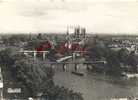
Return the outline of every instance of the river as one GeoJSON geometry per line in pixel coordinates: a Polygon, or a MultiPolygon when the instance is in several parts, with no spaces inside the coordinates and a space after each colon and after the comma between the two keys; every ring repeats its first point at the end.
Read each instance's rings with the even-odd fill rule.
{"type": "Polygon", "coordinates": [[[84,72],[86,74],[83,76],[78,76],[71,73],[72,69],[73,71],[74,69],[72,65],[66,67],[68,68],[66,72],[63,72],[62,67],[61,67],[57,65],[55,68],[55,70],[54,81],[56,85],[63,86],[67,88],[72,89],[76,92],[80,92],[84,98],[84,100],[108,100],[109,98],[120,97],[137,96],[138,96],[138,80],[134,79],[128,80],[129,79],[119,78],[113,77],[105,75],[98,73],[93,73],[89,71],[87,71],[83,65],[81,66],[80,66],[79,70],[84,72]]]}

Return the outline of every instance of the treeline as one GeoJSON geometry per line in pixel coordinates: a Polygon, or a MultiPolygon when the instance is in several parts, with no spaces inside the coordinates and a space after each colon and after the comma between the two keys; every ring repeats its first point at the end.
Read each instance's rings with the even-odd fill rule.
{"type": "Polygon", "coordinates": [[[114,75],[120,75],[124,72],[137,73],[138,71],[138,55],[136,55],[134,51],[129,52],[126,48],[123,48],[117,51],[115,50],[110,49],[107,44],[108,43],[101,40],[99,40],[95,42],[94,41],[93,45],[89,44],[89,51],[90,51],[88,55],[89,55],[89,59],[94,60],[92,61],[99,60],[106,60],[107,62],[108,63],[104,66],[104,70],[102,70],[106,73],[114,75]]]}
{"type": "Polygon", "coordinates": [[[1,39],[3,42],[3,44],[8,45],[14,45],[18,43],[30,41],[31,37],[30,35],[22,34],[13,34],[11,35],[5,35],[1,37],[1,39]]]}
{"type": "Polygon", "coordinates": [[[83,100],[83,98],[81,94],[65,88],[63,87],[56,86],[53,81],[53,78],[54,72],[51,67],[48,67],[51,65],[49,65],[44,62],[39,60],[35,60],[35,62],[33,58],[28,58],[23,55],[17,53],[12,49],[7,49],[0,52],[0,63],[2,67],[3,65],[2,69],[6,70],[6,71],[4,72],[8,72],[7,69],[8,70],[12,73],[12,77],[16,79],[18,83],[19,82],[21,82],[26,87],[30,94],[30,96],[35,97],[39,94],[41,94],[41,97],[48,100],[83,100]]]}

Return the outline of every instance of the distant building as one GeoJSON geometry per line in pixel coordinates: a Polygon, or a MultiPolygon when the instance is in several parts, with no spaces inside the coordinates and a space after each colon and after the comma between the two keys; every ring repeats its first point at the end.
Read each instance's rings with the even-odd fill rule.
{"type": "Polygon", "coordinates": [[[86,34],[86,29],[79,26],[80,27],[75,27],[74,34],[75,38],[85,38],[86,34]]]}

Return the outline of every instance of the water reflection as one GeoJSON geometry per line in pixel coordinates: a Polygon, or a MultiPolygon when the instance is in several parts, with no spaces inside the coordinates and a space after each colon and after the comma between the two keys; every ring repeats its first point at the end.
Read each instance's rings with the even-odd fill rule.
{"type": "Polygon", "coordinates": [[[107,98],[118,97],[123,97],[134,96],[138,95],[138,80],[134,79],[130,80],[124,79],[126,78],[121,78],[113,77],[101,74],[89,72],[82,68],[86,75],[82,77],[72,74],[71,75],[71,70],[73,70],[73,66],[72,69],[70,66],[70,70],[66,71],[68,72],[63,72],[61,67],[57,67],[56,69],[55,67],[55,74],[54,78],[55,84],[62,86],[65,86],[66,88],[73,89],[74,91],[82,93],[85,100],[107,100],[107,98]]]}

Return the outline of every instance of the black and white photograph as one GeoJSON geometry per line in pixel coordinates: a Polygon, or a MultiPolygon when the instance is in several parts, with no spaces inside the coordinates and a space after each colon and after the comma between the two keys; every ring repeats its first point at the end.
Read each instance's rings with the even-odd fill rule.
{"type": "Polygon", "coordinates": [[[138,0],[0,0],[0,100],[138,100],[138,0]]]}

